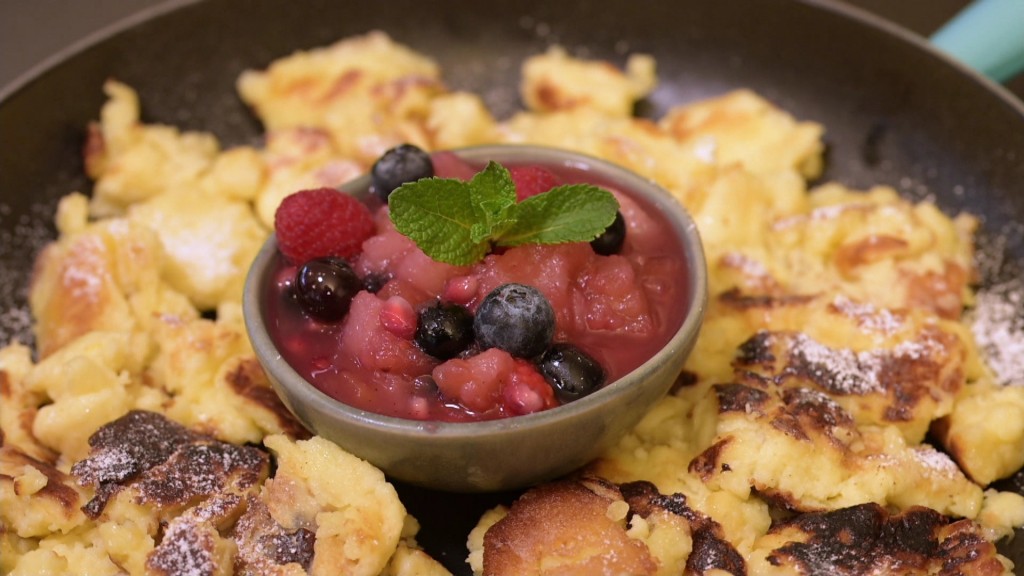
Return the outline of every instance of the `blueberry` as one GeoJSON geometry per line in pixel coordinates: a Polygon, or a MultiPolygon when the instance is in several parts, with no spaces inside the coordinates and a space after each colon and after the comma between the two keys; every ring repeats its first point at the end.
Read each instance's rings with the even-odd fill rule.
{"type": "Polygon", "coordinates": [[[297,272],[295,286],[298,303],[307,314],[322,321],[332,322],[342,319],[348,312],[352,299],[363,287],[362,281],[345,261],[339,258],[327,257],[312,260],[304,264],[297,272]]]}
{"type": "Polygon", "coordinates": [[[420,311],[415,336],[415,340],[422,350],[439,359],[444,360],[454,357],[463,351],[474,341],[473,320],[472,314],[465,308],[456,304],[439,302],[420,311]]]}
{"type": "Polygon", "coordinates": [[[617,254],[621,249],[625,239],[626,231],[626,224],[621,212],[617,211],[613,222],[606,228],[604,232],[590,243],[593,249],[597,254],[604,255],[608,255],[617,254]]]}
{"type": "Polygon", "coordinates": [[[532,358],[544,352],[550,344],[553,337],[555,325],[555,313],[550,303],[539,290],[530,286],[512,283],[499,286],[491,291],[483,300],[477,309],[474,324],[477,341],[483,349],[495,347],[521,358],[532,358]]]}
{"type": "Polygon", "coordinates": [[[541,358],[538,364],[541,372],[554,390],[557,397],[564,402],[570,402],[586,396],[600,388],[605,382],[606,376],[603,368],[599,362],[575,346],[565,343],[558,343],[549,348],[541,358]]]}
{"type": "Polygon", "coordinates": [[[372,185],[375,192],[382,201],[386,202],[391,193],[402,184],[434,176],[434,168],[429,154],[423,150],[411,144],[402,144],[387,151],[376,161],[371,170],[372,185]]]}
{"type": "Polygon", "coordinates": [[[363,279],[363,289],[371,293],[377,294],[391,279],[390,274],[378,273],[369,273],[363,279]]]}

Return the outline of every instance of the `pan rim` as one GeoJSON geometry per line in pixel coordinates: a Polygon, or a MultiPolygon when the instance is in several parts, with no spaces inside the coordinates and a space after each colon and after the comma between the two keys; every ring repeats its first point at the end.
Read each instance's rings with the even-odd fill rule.
{"type": "Polygon", "coordinates": [[[30,84],[66,61],[105,41],[109,40],[118,34],[146,22],[187,6],[201,3],[206,0],[168,0],[139,9],[100,28],[64,46],[17,75],[5,85],[0,88],[0,108],[12,97],[30,84]]]}
{"type": "Polygon", "coordinates": [[[794,0],[795,2],[854,20],[879,30],[911,45],[917,49],[936,58],[945,64],[952,67],[962,76],[972,80],[1000,98],[1024,119],[1024,100],[1018,97],[1005,86],[986,76],[974,68],[969,66],[950,54],[938,48],[921,35],[901,25],[854,5],[833,0],[794,0]]]}
{"type": "MultiPolygon", "coordinates": [[[[901,25],[857,6],[837,0],[790,0],[797,4],[836,15],[882,32],[899,40],[953,68],[959,76],[972,81],[1003,102],[1024,119],[1024,101],[1003,85],[984,75],[928,42],[924,37],[901,25]]],[[[211,0],[167,0],[139,10],[94,31],[60,49],[19,74],[0,89],[0,108],[16,94],[61,64],[93,47],[111,39],[120,33],[139,25],[182,8],[211,0]]]]}

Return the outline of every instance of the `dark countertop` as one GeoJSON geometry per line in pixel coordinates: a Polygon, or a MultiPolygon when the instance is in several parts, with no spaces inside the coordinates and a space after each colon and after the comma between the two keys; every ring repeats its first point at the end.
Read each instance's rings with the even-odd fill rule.
{"type": "MultiPolygon", "coordinates": [[[[4,0],[0,5],[0,86],[3,86],[56,54],[62,49],[86,38],[118,20],[161,5],[166,0],[4,0]]],[[[849,3],[884,17],[923,36],[928,36],[967,4],[969,0],[844,0],[849,3]]],[[[1007,83],[1007,88],[1024,100],[1024,73],[1007,83]]]]}

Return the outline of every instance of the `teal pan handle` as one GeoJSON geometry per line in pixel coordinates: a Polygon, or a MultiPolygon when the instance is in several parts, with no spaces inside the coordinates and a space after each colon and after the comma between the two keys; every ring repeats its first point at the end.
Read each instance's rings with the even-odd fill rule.
{"type": "Polygon", "coordinates": [[[1024,69],[1024,0],[975,0],[931,37],[932,44],[998,82],[1005,82],[1024,69]]]}

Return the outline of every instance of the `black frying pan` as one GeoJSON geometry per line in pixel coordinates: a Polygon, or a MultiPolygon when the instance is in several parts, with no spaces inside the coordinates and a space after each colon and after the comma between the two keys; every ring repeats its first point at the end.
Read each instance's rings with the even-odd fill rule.
{"type": "MultiPolygon", "coordinates": [[[[377,28],[442,62],[450,86],[480,92],[498,116],[508,115],[517,105],[515,97],[519,61],[557,41],[577,53],[622,62],[625,49],[653,54],[658,60],[661,85],[638,112],[657,118],[671,105],[749,86],[800,118],[824,123],[829,151],[825,178],[858,187],[887,183],[916,198],[931,194],[949,214],[963,209],[982,216],[987,234],[1004,233],[1024,218],[1024,106],[1004,90],[944,58],[914,37],[874,19],[830,3],[814,1],[720,0],[702,2],[497,0],[487,2],[403,0],[386,2],[215,0],[166,11],[71,55],[31,81],[6,89],[0,108],[0,314],[0,342],[25,333],[24,295],[34,252],[53,234],[49,226],[57,198],[71,191],[89,189],[80,156],[86,122],[95,119],[104,100],[100,85],[113,76],[139,90],[145,119],[215,133],[225,145],[255,142],[262,129],[234,93],[234,80],[244,68],[260,67],[295,50],[327,44],[341,37],[377,28]]],[[[419,541],[453,571],[465,573],[465,537],[485,508],[515,497],[511,494],[438,497],[424,490],[402,486],[403,501],[424,526],[419,541]]],[[[988,283],[1016,273],[1024,258],[1024,239],[1019,232],[1006,237],[1009,264],[993,272],[988,283]]],[[[1018,565],[1024,564],[1024,541],[1018,539],[1001,547],[1018,565]]],[[[1003,486],[1023,490],[1024,480],[1010,479],[1003,486]]]]}

